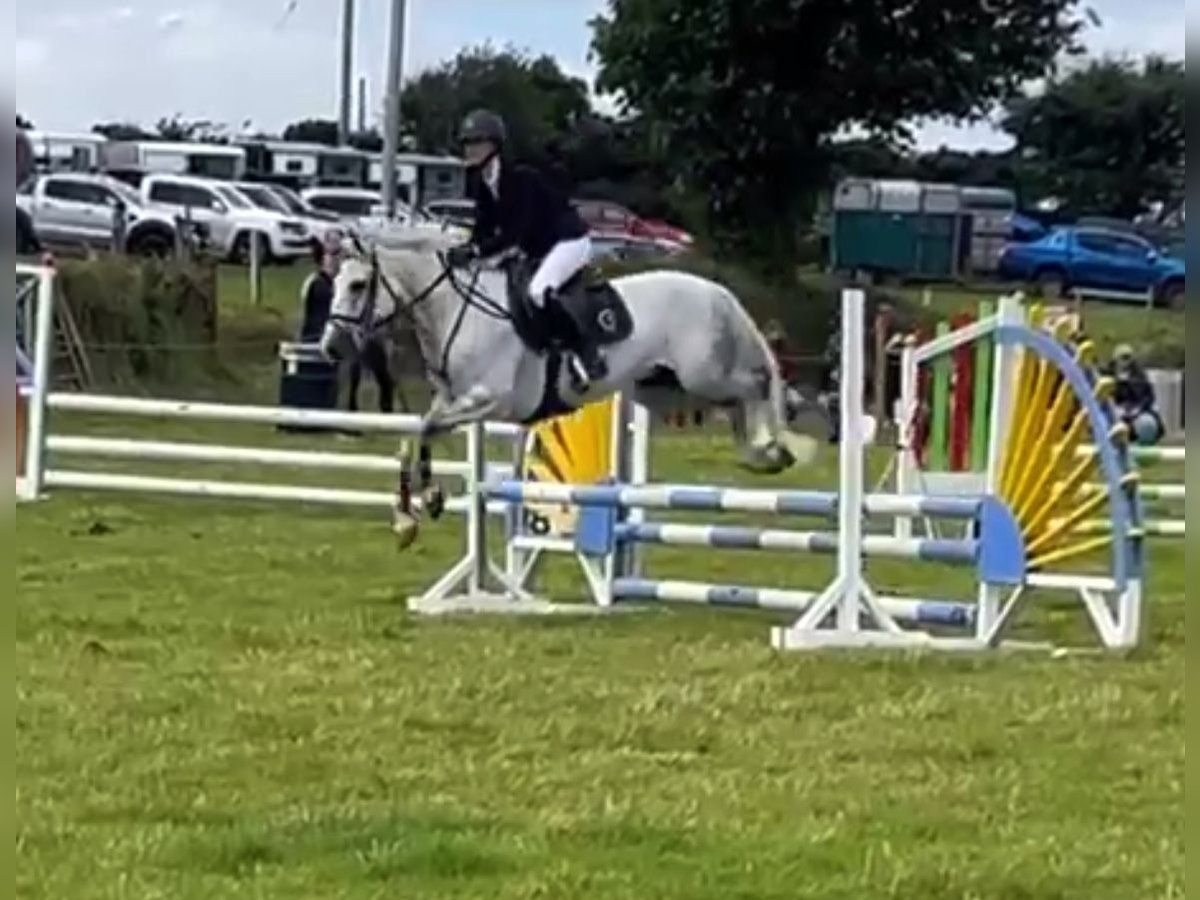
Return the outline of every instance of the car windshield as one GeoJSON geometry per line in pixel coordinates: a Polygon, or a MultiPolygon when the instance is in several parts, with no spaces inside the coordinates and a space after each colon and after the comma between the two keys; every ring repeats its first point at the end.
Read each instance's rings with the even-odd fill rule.
{"type": "Polygon", "coordinates": [[[238,185],[238,191],[260,209],[276,212],[289,212],[288,207],[275,193],[265,188],[251,185],[238,185]]]}
{"type": "Polygon", "coordinates": [[[238,209],[247,209],[251,208],[251,204],[237,191],[223,185],[219,185],[214,188],[221,198],[227,202],[230,207],[238,209]]]}
{"type": "Polygon", "coordinates": [[[139,207],[143,204],[140,196],[133,189],[123,182],[115,179],[106,179],[104,183],[106,188],[118,196],[122,202],[131,207],[139,207]]]}
{"type": "Polygon", "coordinates": [[[306,215],[309,211],[301,199],[289,189],[277,186],[274,186],[269,189],[271,194],[277,198],[284,206],[287,211],[295,215],[306,215]]]}

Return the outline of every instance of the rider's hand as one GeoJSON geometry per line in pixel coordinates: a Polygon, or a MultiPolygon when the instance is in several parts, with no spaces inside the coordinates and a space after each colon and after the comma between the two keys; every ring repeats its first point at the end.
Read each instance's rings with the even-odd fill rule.
{"type": "Polygon", "coordinates": [[[450,248],[447,252],[447,264],[452,268],[459,268],[466,267],[478,257],[478,250],[472,243],[466,243],[450,248]]]}

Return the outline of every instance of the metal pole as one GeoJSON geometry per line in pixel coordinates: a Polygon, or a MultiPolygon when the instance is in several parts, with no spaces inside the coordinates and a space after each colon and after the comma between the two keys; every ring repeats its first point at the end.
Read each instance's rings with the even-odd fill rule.
{"type": "Polygon", "coordinates": [[[249,244],[249,276],[250,282],[249,289],[251,306],[256,309],[261,305],[262,293],[262,263],[263,249],[262,243],[263,237],[259,232],[251,232],[249,244]]]}
{"type": "Polygon", "coordinates": [[[400,104],[403,73],[403,57],[405,34],[406,0],[392,0],[387,72],[385,90],[384,144],[382,158],[382,188],[385,213],[389,220],[395,215],[397,194],[396,158],[400,148],[401,109],[400,104]]]}
{"type": "Polygon", "coordinates": [[[354,12],[354,0],[343,0],[342,38],[338,130],[339,145],[346,145],[349,140],[351,121],[353,81],[353,54],[355,13],[354,12]]]}
{"type": "Polygon", "coordinates": [[[25,446],[25,479],[23,499],[39,499],[44,491],[48,396],[51,386],[57,291],[55,270],[44,266],[38,276],[36,299],[35,343],[33,350],[33,380],[30,401],[28,431],[25,446]]]}

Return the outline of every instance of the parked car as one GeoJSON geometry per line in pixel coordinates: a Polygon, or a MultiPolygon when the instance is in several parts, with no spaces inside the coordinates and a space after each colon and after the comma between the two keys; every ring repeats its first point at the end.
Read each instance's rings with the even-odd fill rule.
{"type": "Polygon", "coordinates": [[[17,240],[18,252],[26,252],[39,242],[111,247],[119,228],[123,231],[124,249],[129,253],[161,256],[173,253],[177,243],[177,227],[173,216],[147,206],[137,192],[121,181],[102,175],[64,173],[39,176],[28,180],[19,187],[16,196],[17,240]]]}
{"type": "Polygon", "coordinates": [[[142,180],[140,193],[143,200],[150,207],[169,211],[186,219],[204,224],[208,229],[210,243],[220,255],[233,261],[241,261],[248,257],[252,235],[260,235],[269,260],[290,261],[310,253],[309,233],[305,224],[297,219],[276,211],[257,208],[230,183],[201,178],[169,175],[149,175],[142,180]]]}
{"type": "MultiPolygon", "coordinates": [[[[336,214],[343,224],[354,229],[360,236],[371,238],[381,236],[391,225],[385,216],[382,194],[368,189],[315,187],[304,190],[301,195],[304,202],[319,211],[336,214]]],[[[398,199],[396,206],[396,214],[392,222],[401,226],[440,226],[441,222],[435,220],[398,199]]]]}
{"type": "Polygon", "coordinates": [[[622,235],[664,241],[683,246],[689,246],[694,243],[694,237],[685,231],[662,221],[643,219],[628,209],[614,202],[602,200],[574,200],[573,204],[595,235],[622,235]]]}
{"type": "Polygon", "coordinates": [[[640,237],[609,234],[592,234],[593,261],[652,259],[670,257],[686,251],[687,247],[671,242],[640,237]]]}
{"type": "Polygon", "coordinates": [[[324,241],[329,233],[341,231],[341,224],[337,217],[314,210],[308,212],[301,203],[298,209],[294,208],[271,185],[254,182],[238,182],[233,186],[258,209],[273,211],[298,220],[304,224],[310,241],[324,241]]]}
{"type": "Polygon", "coordinates": [[[1154,299],[1164,305],[1176,305],[1182,302],[1185,289],[1185,268],[1183,260],[1166,252],[1139,235],[1102,228],[1069,226],[1057,228],[1038,240],[1006,247],[999,260],[999,273],[1002,278],[1026,282],[1037,286],[1045,296],[1055,297],[1073,289],[1096,291],[1101,295],[1127,295],[1130,300],[1152,291],[1154,299]]]}
{"type": "Polygon", "coordinates": [[[431,200],[424,205],[423,211],[432,218],[447,222],[458,227],[469,228],[473,226],[475,215],[475,204],[473,200],[462,198],[457,199],[445,199],[431,200]]]}

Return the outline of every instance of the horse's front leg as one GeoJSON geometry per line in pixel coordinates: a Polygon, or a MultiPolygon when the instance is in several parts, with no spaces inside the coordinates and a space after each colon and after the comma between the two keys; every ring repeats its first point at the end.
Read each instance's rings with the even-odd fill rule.
{"type": "Polygon", "coordinates": [[[393,531],[400,550],[407,549],[416,539],[419,529],[419,521],[418,510],[414,507],[412,489],[413,450],[411,442],[406,441],[401,446],[398,482],[393,512],[393,531]]]}
{"type": "Polygon", "coordinates": [[[414,543],[417,536],[420,518],[427,515],[432,521],[440,518],[445,508],[445,497],[441,486],[433,482],[432,471],[432,450],[428,439],[422,437],[417,443],[417,455],[415,489],[420,499],[414,499],[413,444],[407,441],[401,448],[398,484],[393,512],[393,529],[402,550],[414,543]]]}
{"type": "Polygon", "coordinates": [[[435,403],[425,417],[423,425],[423,436],[428,438],[443,435],[463,425],[481,421],[494,413],[498,405],[495,396],[485,388],[478,386],[465,393],[441,403],[435,403]]]}

